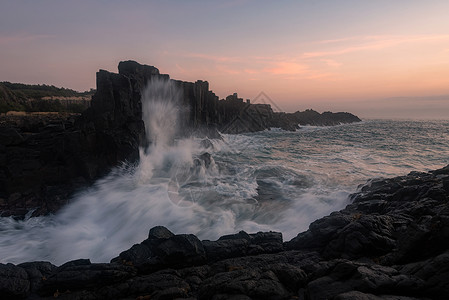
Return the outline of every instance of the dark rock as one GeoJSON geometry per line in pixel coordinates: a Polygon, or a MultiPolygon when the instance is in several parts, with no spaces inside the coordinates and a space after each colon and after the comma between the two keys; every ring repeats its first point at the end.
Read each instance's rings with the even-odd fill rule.
{"type": "Polygon", "coordinates": [[[200,143],[201,147],[205,148],[206,149],[214,149],[214,146],[212,142],[208,139],[202,139],[200,143]]]}
{"type": "Polygon", "coordinates": [[[199,241],[196,236],[184,234],[175,235],[163,226],[151,228],[148,239],[142,242],[121,253],[118,257],[113,259],[112,262],[136,266],[141,272],[146,273],[166,267],[183,268],[181,267],[192,266],[227,258],[265,253],[275,253],[283,250],[283,243],[281,233],[273,232],[250,234],[242,231],[237,234],[225,236],[216,241],[199,241]]]}
{"type": "Polygon", "coordinates": [[[252,255],[264,253],[275,253],[283,250],[282,234],[277,232],[273,232],[250,234],[242,231],[237,234],[224,236],[222,236],[218,241],[202,241],[209,261],[214,261],[227,258],[248,255],[252,255]]]}
{"type": "Polygon", "coordinates": [[[174,234],[166,228],[162,226],[157,226],[150,229],[148,239],[149,241],[154,242],[163,241],[168,239],[174,236],[174,234]]]}
{"type": "Polygon", "coordinates": [[[361,192],[352,196],[353,202],[344,209],[314,222],[310,225],[309,230],[299,235],[286,244],[287,249],[317,249],[327,257],[359,258],[364,257],[381,257],[382,261],[392,263],[402,263],[419,259],[424,259],[441,253],[449,245],[446,241],[447,233],[447,213],[445,209],[449,194],[442,188],[443,184],[440,172],[436,171],[429,173],[412,172],[408,175],[386,180],[376,180],[361,188],[361,192]]]}
{"type": "Polygon", "coordinates": [[[405,265],[400,268],[401,272],[408,275],[412,275],[420,279],[424,282],[425,290],[425,295],[437,299],[443,299],[449,295],[449,253],[447,250],[446,252],[433,258],[423,261],[412,263],[405,265]]]}
{"type": "Polygon", "coordinates": [[[28,275],[28,278],[30,282],[30,291],[35,292],[42,287],[44,281],[55,271],[56,271],[57,267],[48,262],[30,262],[26,263],[23,263],[17,266],[24,269],[28,275]]]}
{"type": "Polygon", "coordinates": [[[77,262],[64,265],[60,267],[54,272],[44,281],[42,286],[39,291],[42,295],[53,295],[56,291],[63,292],[70,290],[76,290],[94,288],[122,282],[136,275],[136,271],[135,268],[118,264],[87,264],[84,262],[77,262]]]}
{"type": "Polygon", "coordinates": [[[180,235],[176,235],[156,245],[151,245],[152,250],[161,261],[163,263],[169,265],[182,265],[186,266],[191,265],[196,265],[205,262],[205,253],[202,242],[194,235],[190,234],[182,234],[180,235]]]}
{"type": "Polygon", "coordinates": [[[202,154],[199,157],[200,160],[204,162],[205,167],[207,168],[211,165],[212,161],[212,158],[210,154],[206,152],[202,154]]]}
{"type": "Polygon", "coordinates": [[[0,128],[0,143],[4,146],[10,146],[17,145],[21,143],[23,143],[24,139],[22,135],[13,128],[0,128]]]}
{"type": "Polygon", "coordinates": [[[178,297],[196,299],[399,299],[446,299],[449,294],[449,220],[448,195],[443,187],[447,167],[439,171],[424,173],[413,172],[408,175],[385,180],[373,180],[353,197],[355,201],[339,212],[334,213],[311,224],[309,230],[283,244],[281,234],[273,232],[250,234],[244,232],[223,236],[216,241],[200,241],[193,235],[181,234],[177,236],[164,227],[159,226],[151,229],[146,240],[123,252],[109,264],[95,264],[86,259],[71,261],[57,268],[46,262],[25,263],[18,266],[10,265],[0,265],[0,292],[8,297],[37,299],[41,296],[69,299],[105,299],[114,298],[137,299],[170,299],[178,297]],[[417,195],[411,195],[410,190],[416,191],[417,195]]]}
{"type": "Polygon", "coordinates": [[[148,262],[150,258],[154,256],[149,247],[148,247],[144,244],[135,244],[129,249],[120,253],[119,257],[112,259],[111,262],[115,262],[125,264],[133,265],[137,266],[142,265],[148,262]]]}
{"type": "Polygon", "coordinates": [[[388,216],[381,216],[361,215],[360,217],[354,216],[354,220],[339,231],[337,236],[331,240],[325,248],[323,254],[327,257],[357,258],[363,256],[380,256],[390,251],[394,248],[395,244],[393,237],[394,228],[392,223],[392,219],[388,216]]]}
{"type": "Polygon", "coordinates": [[[372,294],[359,292],[360,291],[349,291],[351,292],[346,292],[338,295],[334,298],[332,299],[339,300],[413,300],[424,299],[422,298],[417,298],[404,296],[386,295],[377,296],[372,294]]]}
{"type": "Polygon", "coordinates": [[[389,267],[344,261],[339,261],[330,271],[326,276],[322,276],[308,283],[306,291],[308,299],[327,299],[352,291],[359,291],[364,293],[381,294],[417,295],[417,291],[424,287],[424,282],[417,278],[401,274],[395,269],[389,267]]]}
{"type": "Polygon", "coordinates": [[[190,266],[204,263],[206,256],[202,242],[194,235],[188,234],[175,235],[163,226],[157,226],[150,230],[148,239],[137,245],[121,253],[118,257],[111,261],[135,266],[143,273],[160,269],[164,267],[177,267],[190,266]]]}
{"type": "Polygon", "coordinates": [[[226,295],[225,297],[245,295],[251,298],[282,299],[288,297],[290,294],[279,281],[275,274],[271,271],[265,272],[259,272],[255,270],[247,270],[244,269],[220,273],[219,273],[204,281],[202,286],[199,290],[198,299],[210,299],[216,296],[222,298],[226,295]]]}
{"type": "Polygon", "coordinates": [[[326,246],[344,227],[350,223],[354,219],[349,215],[343,214],[339,212],[335,212],[328,216],[313,222],[309,227],[309,231],[301,233],[290,241],[286,243],[287,249],[309,249],[322,248],[326,246]]]}
{"type": "Polygon", "coordinates": [[[307,279],[307,275],[305,271],[298,267],[290,264],[282,263],[270,265],[267,268],[273,271],[282,284],[289,290],[295,293],[300,289],[298,288],[305,286],[307,279]]]}
{"type": "Polygon", "coordinates": [[[170,270],[164,270],[149,275],[143,276],[139,276],[131,279],[127,281],[128,288],[131,295],[139,295],[143,296],[148,295],[153,299],[153,296],[162,297],[168,294],[181,294],[181,297],[186,297],[190,290],[190,286],[180,277],[178,273],[170,270]]]}
{"type": "MultiPolygon", "coordinates": [[[[14,215],[22,217],[29,211],[34,209],[34,215],[53,213],[69,202],[70,197],[76,190],[92,183],[123,162],[131,165],[139,161],[139,147],[147,147],[152,141],[147,140],[144,123],[142,119],[142,92],[146,85],[157,80],[170,81],[183,92],[180,106],[184,107],[179,117],[180,137],[193,135],[211,138],[222,138],[219,132],[230,133],[238,133],[260,131],[276,126],[288,130],[296,130],[299,124],[328,125],[361,121],[356,117],[346,113],[327,113],[320,114],[311,110],[301,113],[290,114],[274,112],[269,104],[252,104],[245,102],[235,94],[229,96],[224,100],[220,100],[210,89],[207,81],[185,82],[170,79],[168,75],[160,74],[157,68],[132,61],[119,62],[118,74],[102,70],[96,73],[97,89],[92,99],[90,107],[79,116],[73,114],[26,116],[0,123],[0,198],[9,200],[0,202],[0,215],[5,216],[14,215]]],[[[198,158],[207,166],[211,163],[211,157],[205,154],[198,158]]]]}
{"type": "Polygon", "coordinates": [[[27,272],[23,268],[16,266],[12,264],[0,264],[0,295],[2,299],[20,299],[24,298],[28,295],[30,288],[30,283],[27,272]]]}
{"type": "Polygon", "coordinates": [[[75,260],[74,260],[67,262],[57,268],[60,270],[61,270],[65,268],[80,266],[92,265],[90,259],[77,259],[75,260]]]}
{"type": "Polygon", "coordinates": [[[235,240],[211,241],[203,241],[203,245],[208,258],[212,261],[216,261],[218,260],[247,254],[247,250],[250,244],[248,240],[244,239],[233,239],[235,240]]]}

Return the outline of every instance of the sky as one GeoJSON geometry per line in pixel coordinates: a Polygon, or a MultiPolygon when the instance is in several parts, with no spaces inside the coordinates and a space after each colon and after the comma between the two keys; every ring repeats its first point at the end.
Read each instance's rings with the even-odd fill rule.
{"type": "Polygon", "coordinates": [[[290,112],[311,108],[320,111],[350,111],[364,118],[392,118],[449,119],[449,0],[419,0],[298,0],[294,1],[234,0],[225,1],[173,0],[156,1],[142,0],[94,0],[90,1],[46,0],[0,0],[0,81],[53,85],[83,91],[95,87],[95,73],[100,69],[116,72],[118,63],[123,60],[133,60],[157,67],[161,73],[170,74],[171,78],[188,81],[207,80],[211,89],[221,98],[236,92],[243,98],[253,99],[263,91],[278,108],[290,112]]]}

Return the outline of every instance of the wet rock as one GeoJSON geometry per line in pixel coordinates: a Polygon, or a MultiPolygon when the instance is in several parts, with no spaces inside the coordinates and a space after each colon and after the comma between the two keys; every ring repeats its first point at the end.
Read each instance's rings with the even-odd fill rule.
{"type": "Polygon", "coordinates": [[[151,244],[151,248],[152,250],[161,262],[161,263],[169,265],[196,265],[205,262],[205,253],[204,248],[201,242],[195,235],[189,234],[180,234],[167,239],[164,241],[157,244],[151,244]]]}
{"type": "Polygon", "coordinates": [[[212,142],[208,139],[202,139],[200,143],[201,147],[205,148],[206,149],[212,149],[213,151],[214,147],[214,146],[212,142]]]}
{"type": "Polygon", "coordinates": [[[189,234],[185,234],[175,235],[163,226],[157,226],[150,230],[148,239],[137,245],[121,253],[118,257],[113,259],[112,262],[117,262],[132,265],[138,267],[141,272],[155,271],[164,267],[177,267],[190,266],[200,264],[204,262],[206,258],[205,250],[202,243],[195,235],[189,234]]]}
{"type": "Polygon", "coordinates": [[[0,264],[0,295],[2,299],[20,299],[24,298],[28,295],[30,288],[30,283],[27,272],[23,268],[16,266],[12,264],[0,264]]]}
{"type": "Polygon", "coordinates": [[[232,239],[234,240],[210,241],[203,241],[203,245],[208,258],[212,261],[233,257],[235,257],[246,254],[249,246],[249,241],[246,239],[232,239]]]}
{"type": "Polygon", "coordinates": [[[268,266],[267,269],[272,270],[277,277],[284,286],[289,290],[295,293],[302,287],[306,284],[308,278],[306,272],[297,266],[291,264],[283,263],[273,264],[268,266]]]}
{"type": "Polygon", "coordinates": [[[220,298],[224,297],[225,294],[227,297],[244,295],[253,298],[258,298],[281,299],[288,297],[290,294],[279,281],[275,274],[272,272],[259,272],[253,269],[247,270],[243,269],[223,273],[219,273],[204,281],[198,293],[199,299],[211,299],[215,297],[220,298]]]}
{"type": "Polygon", "coordinates": [[[252,255],[264,253],[275,253],[283,250],[282,234],[277,232],[270,232],[251,234],[242,231],[237,234],[224,236],[222,236],[218,241],[202,241],[209,261],[215,261],[221,259],[247,255],[252,255]]]}
{"type": "Polygon", "coordinates": [[[412,300],[425,299],[423,298],[419,298],[403,296],[387,295],[383,295],[377,296],[372,294],[359,292],[360,291],[349,291],[351,292],[346,292],[338,295],[333,299],[338,300],[389,300],[412,300]]]}
{"type": "Polygon", "coordinates": [[[447,233],[447,213],[446,208],[449,193],[442,189],[443,183],[440,172],[436,171],[431,173],[413,172],[406,176],[401,176],[396,178],[371,181],[356,194],[351,196],[354,202],[340,212],[336,212],[312,223],[307,231],[299,235],[286,244],[287,249],[314,249],[319,251],[326,257],[358,258],[365,257],[380,257],[381,261],[391,264],[421,259],[440,254],[449,245],[446,241],[447,233]]]}
{"type": "Polygon", "coordinates": [[[353,216],[353,221],[345,226],[338,233],[329,243],[324,250],[322,254],[328,257],[357,258],[363,256],[380,256],[387,253],[393,249],[395,245],[393,237],[394,228],[392,223],[392,219],[388,216],[380,216],[362,215],[360,216],[353,216]]]}
{"type": "Polygon", "coordinates": [[[23,268],[26,272],[28,276],[30,283],[30,291],[35,292],[42,287],[45,280],[55,271],[56,271],[57,267],[48,262],[30,262],[26,263],[18,264],[18,267],[23,268]]]}
{"type": "Polygon", "coordinates": [[[73,290],[77,290],[93,288],[98,288],[104,286],[121,282],[136,275],[136,269],[130,266],[115,264],[89,263],[84,260],[76,261],[65,264],[56,269],[50,276],[43,281],[43,284],[39,291],[40,294],[45,295],[53,295],[56,291],[63,292],[73,290]]]}
{"type": "Polygon", "coordinates": [[[164,241],[174,236],[174,234],[165,227],[161,226],[158,226],[151,228],[149,232],[148,240],[155,243],[164,241]]]}
{"type": "Polygon", "coordinates": [[[377,295],[382,294],[405,295],[417,295],[418,291],[424,287],[424,282],[417,278],[401,274],[397,270],[393,268],[383,266],[358,263],[343,260],[338,262],[335,267],[331,268],[326,276],[322,276],[308,283],[306,290],[308,299],[329,299],[338,295],[353,291],[357,291],[365,293],[371,293],[377,295]]]}
{"type": "Polygon", "coordinates": [[[129,249],[120,253],[119,257],[115,258],[111,260],[112,263],[116,262],[118,263],[131,265],[138,266],[148,263],[151,257],[155,256],[154,255],[150,248],[144,244],[135,244],[129,249]]]}
{"type": "MultiPolygon", "coordinates": [[[[163,226],[152,227],[146,240],[121,253],[111,264],[94,264],[85,259],[71,261],[57,268],[47,263],[28,263],[17,266],[10,266],[21,280],[26,289],[15,293],[17,298],[28,294],[34,297],[55,295],[63,299],[101,299],[110,298],[155,299],[186,298],[209,299],[396,299],[445,299],[449,292],[449,251],[449,220],[448,195],[443,188],[444,173],[436,171],[428,173],[413,172],[406,176],[372,181],[357,194],[353,196],[354,201],[345,208],[312,223],[308,231],[301,233],[289,242],[283,243],[281,234],[274,232],[262,232],[251,234],[243,232],[223,236],[215,241],[200,241],[193,235],[182,234],[176,235],[163,226]],[[416,191],[417,195],[411,197],[410,190],[416,191]],[[408,199],[399,198],[399,194],[408,199]]],[[[9,277],[2,277],[3,287],[9,283],[9,277]]]]}
{"type": "Polygon", "coordinates": [[[211,165],[212,161],[212,159],[211,155],[207,152],[204,153],[199,156],[199,159],[204,162],[205,167],[207,168],[211,165]]]}
{"type": "Polygon", "coordinates": [[[328,216],[324,217],[310,224],[308,231],[301,233],[290,241],[286,243],[287,249],[321,249],[327,245],[344,227],[350,223],[354,219],[349,215],[343,214],[339,212],[335,212],[328,216]]]}
{"type": "Polygon", "coordinates": [[[164,270],[148,275],[135,277],[127,281],[128,288],[131,295],[148,296],[152,299],[156,297],[163,299],[171,295],[173,296],[178,295],[181,297],[186,297],[190,291],[190,285],[183,280],[176,271],[168,270],[164,270]]]}
{"type": "Polygon", "coordinates": [[[442,299],[449,294],[449,252],[447,251],[442,254],[428,260],[416,262],[404,265],[399,268],[402,273],[416,277],[422,280],[424,284],[425,295],[437,299],[442,299]]]}
{"type": "Polygon", "coordinates": [[[228,258],[266,253],[275,253],[283,250],[282,233],[270,232],[251,234],[242,231],[237,234],[224,236],[216,241],[201,241],[194,235],[183,234],[175,235],[164,227],[158,226],[150,230],[148,239],[139,244],[134,245],[129,249],[123,252],[116,258],[111,261],[112,262],[136,266],[140,272],[145,273],[151,272],[165,267],[180,268],[188,266],[193,266],[228,258]]]}

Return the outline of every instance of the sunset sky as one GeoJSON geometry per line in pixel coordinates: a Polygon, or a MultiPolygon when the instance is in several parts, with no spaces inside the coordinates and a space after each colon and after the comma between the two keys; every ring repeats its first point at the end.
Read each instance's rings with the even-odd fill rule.
{"type": "Polygon", "coordinates": [[[9,1],[0,0],[0,81],[48,84],[84,91],[95,87],[95,72],[102,69],[116,72],[118,61],[130,59],[155,66],[175,79],[194,81],[200,79],[209,81],[211,88],[220,98],[237,91],[241,97],[253,99],[263,90],[282,110],[291,111],[313,108],[317,110],[350,111],[363,117],[408,118],[449,118],[449,1],[422,0],[328,0],[264,1],[248,0],[214,1],[173,1],[116,0],[80,1],[40,0],[9,1]]]}

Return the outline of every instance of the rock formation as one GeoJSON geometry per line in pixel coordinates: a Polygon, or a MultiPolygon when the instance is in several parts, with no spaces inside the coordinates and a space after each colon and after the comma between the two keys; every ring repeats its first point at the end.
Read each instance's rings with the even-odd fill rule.
{"type": "MultiPolygon", "coordinates": [[[[1,117],[0,130],[0,216],[22,216],[31,210],[36,209],[33,214],[38,215],[54,212],[67,203],[75,190],[90,184],[122,162],[135,163],[139,158],[139,148],[148,145],[151,141],[146,140],[142,111],[141,93],[144,87],[155,79],[170,80],[168,75],[160,74],[157,68],[132,61],[119,62],[119,74],[101,70],[97,74],[97,90],[91,101],[91,106],[77,118],[73,115],[47,116],[1,117]]],[[[221,100],[211,91],[207,81],[185,82],[172,80],[183,92],[181,105],[186,108],[182,117],[182,135],[196,134],[215,138],[219,136],[218,130],[225,133],[238,133],[265,130],[271,127],[279,127],[289,130],[295,130],[299,124],[328,125],[361,121],[356,116],[346,113],[319,113],[311,111],[291,114],[275,113],[269,105],[244,103],[236,94],[228,96],[226,100],[221,100]]]]}
{"type": "Polygon", "coordinates": [[[63,299],[109,299],[113,298],[148,299],[367,299],[447,299],[449,295],[449,166],[426,173],[416,172],[390,179],[379,179],[369,182],[357,193],[351,196],[353,201],[344,209],[311,223],[309,230],[283,244],[281,233],[261,232],[254,234],[243,232],[222,237],[216,241],[201,241],[192,234],[174,234],[164,227],[151,228],[148,239],[123,252],[109,263],[91,263],[87,258],[69,262],[58,267],[46,262],[28,262],[17,265],[0,263],[0,296],[4,299],[48,299],[52,297],[63,299]]]}

